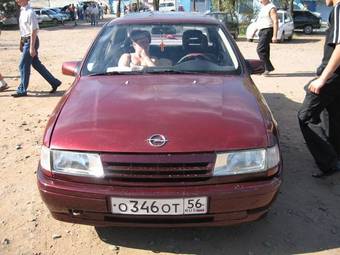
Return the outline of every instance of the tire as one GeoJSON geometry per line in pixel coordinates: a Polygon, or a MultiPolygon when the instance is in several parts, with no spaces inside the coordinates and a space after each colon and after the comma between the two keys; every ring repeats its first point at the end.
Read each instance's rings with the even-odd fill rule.
{"type": "Polygon", "coordinates": [[[58,24],[58,20],[57,19],[53,19],[52,21],[53,25],[57,26],[58,24]]]}
{"type": "Polygon", "coordinates": [[[285,35],[283,31],[280,39],[280,43],[284,43],[285,39],[285,35]]]}
{"type": "Polygon", "coordinates": [[[293,37],[293,32],[292,35],[287,38],[288,41],[291,41],[293,37]]]}
{"type": "Polygon", "coordinates": [[[310,25],[306,25],[303,30],[305,34],[312,34],[313,30],[313,27],[310,25]]]}
{"type": "Polygon", "coordinates": [[[236,32],[232,34],[232,35],[235,41],[238,37],[238,33],[236,32]]]}

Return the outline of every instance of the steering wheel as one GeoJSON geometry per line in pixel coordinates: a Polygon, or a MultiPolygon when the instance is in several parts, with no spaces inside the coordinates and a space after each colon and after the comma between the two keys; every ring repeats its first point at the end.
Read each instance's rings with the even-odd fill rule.
{"type": "Polygon", "coordinates": [[[211,62],[214,60],[211,57],[203,53],[190,53],[186,55],[181,58],[176,64],[181,64],[181,63],[189,61],[195,59],[199,59],[206,60],[211,62]]]}

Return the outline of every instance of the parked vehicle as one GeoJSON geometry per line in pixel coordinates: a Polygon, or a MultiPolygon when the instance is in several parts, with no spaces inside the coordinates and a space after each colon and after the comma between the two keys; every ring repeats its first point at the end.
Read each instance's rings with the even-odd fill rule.
{"type": "Polygon", "coordinates": [[[43,24],[45,22],[51,23],[51,22],[55,24],[62,23],[66,20],[65,16],[64,16],[53,11],[49,9],[34,9],[35,12],[37,16],[38,17],[42,20],[43,24]]]}
{"type": "MultiPolygon", "coordinates": [[[[0,13],[0,27],[2,26],[6,27],[7,26],[17,26],[19,25],[18,20],[18,18],[16,16],[12,15],[5,15],[0,13]]],[[[41,21],[43,20],[39,17],[37,17],[39,23],[43,22],[41,21]]]]}
{"type": "Polygon", "coordinates": [[[177,6],[177,0],[160,0],[159,7],[159,11],[167,12],[170,11],[177,11],[178,7],[177,6]]]}
{"type": "Polygon", "coordinates": [[[13,26],[18,25],[18,18],[14,16],[5,17],[5,16],[0,14],[0,27],[3,26],[13,26]]]}
{"type": "MultiPolygon", "coordinates": [[[[286,40],[291,40],[293,36],[294,28],[294,23],[292,18],[290,14],[286,11],[282,10],[277,11],[279,23],[278,27],[279,27],[277,35],[277,39],[279,42],[283,42],[286,40]]],[[[254,34],[256,30],[256,20],[252,20],[254,21],[247,27],[246,33],[246,37],[248,41],[258,40],[258,31],[254,34]]]]}
{"type": "Polygon", "coordinates": [[[56,8],[47,8],[63,16],[65,21],[67,20],[71,20],[71,18],[70,13],[66,10],[62,8],[64,7],[57,8],[59,7],[54,7],[56,8]]]}
{"type": "Polygon", "coordinates": [[[115,19],[104,25],[83,60],[63,63],[62,71],[66,75],[76,76],[73,84],[61,100],[51,116],[44,135],[40,162],[37,173],[40,194],[54,218],[64,221],[101,226],[208,226],[233,224],[255,220],[265,215],[277,195],[281,182],[282,170],[277,125],[264,99],[251,79],[250,74],[262,73],[265,69],[261,60],[245,60],[233,39],[219,21],[190,13],[148,13],[142,12],[115,19]],[[137,46],[149,49],[149,58],[156,66],[143,66],[137,62],[124,67],[119,60],[133,53],[137,46]],[[176,35],[168,39],[164,35],[169,33],[176,35]]]}
{"type": "Polygon", "coordinates": [[[239,34],[239,26],[238,19],[236,14],[232,12],[210,12],[205,15],[210,16],[215,18],[225,25],[234,38],[236,40],[239,34]]]}
{"type": "Polygon", "coordinates": [[[309,11],[305,10],[306,11],[300,10],[294,10],[293,13],[294,25],[294,29],[297,30],[303,30],[304,34],[309,34],[313,33],[313,29],[319,29],[321,26],[321,17],[316,15],[313,13],[309,11]]]}

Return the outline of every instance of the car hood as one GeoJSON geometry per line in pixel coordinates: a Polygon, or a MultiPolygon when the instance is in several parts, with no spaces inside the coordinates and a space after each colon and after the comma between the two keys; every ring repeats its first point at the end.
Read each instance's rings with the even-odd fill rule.
{"type": "Polygon", "coordinates": [[[193,77],[192,75],[118,75],[114,76],[81,77],[73,88],[61,111],[54,128],[50,143],[51,148],[87,151],[118,152],[139,152],[148,153],[222,151],[236,149],[267,147],[267,135],[259,104],[249,80],[238,76],[229,76],[203,75],[193,77]],[[146,140],[155,134],[164,135],[168,141],[163,147],[152,147],[146,140]]]}

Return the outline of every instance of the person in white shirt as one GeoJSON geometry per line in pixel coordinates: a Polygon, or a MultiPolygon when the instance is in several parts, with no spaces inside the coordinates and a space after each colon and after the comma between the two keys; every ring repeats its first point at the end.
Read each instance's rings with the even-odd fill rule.
{"type": "Polygon", "coordinates": [[[91,26],[96,26],[99,13],[99,10],[96,4],[93,4],[90,15],[91,15],[91,26]]]}
{"type": "MultiPolygon", "coordinates": [[[[8,84],[6,82],[0,72],[0,92],[1,92],[9,88],[8,84]]],[[[0,30],[0,36],[1,34],[1,28],[0,30]]]]}
{"type": "Polygon", "coordinates": [[[52,88],[50,93],[54,93],[61,84],[61,81],[55,78],[46,68],[41,62],[38,57],[39,39],[37,35],[39,27],[37,18],[34,11],[33,11],[28,2],[28,0],[16,0],[16,2],[21,8],[19,20],[20,34],[21,34],[20,47],[22,54],[19,66],[20,75],[21,81],[19,85],[15,94],[12,94],[13,97],[22,97],[27,95],[27,90],[29,82],[30,76],[31,64],[35,70],[36,69],[45,80],[48,81],[52,88]]]}
{"type": "Polygon", "coordinates": [[[264,62],[265,66],[265,70],[264,75],[268,75],[274,68],[270,60],[270,42],[277,43],[278,19],[277,13],[275,5],[268,0],[259,0],[262,6],[260,11],[256,22],[257,28],[255,32],[259,31],[259,39],[257,47],[257,52],[260,59],[264,62]]]}
{"type": "Polygon", "coordinates": [[[9,88],[8,84],[7,84],[3,78],[3,77],[0,72],[0,92],[1,92],[9,88]]]}

